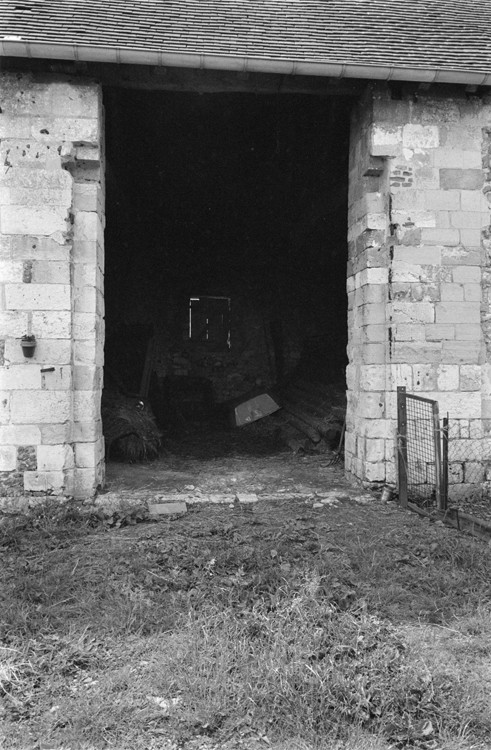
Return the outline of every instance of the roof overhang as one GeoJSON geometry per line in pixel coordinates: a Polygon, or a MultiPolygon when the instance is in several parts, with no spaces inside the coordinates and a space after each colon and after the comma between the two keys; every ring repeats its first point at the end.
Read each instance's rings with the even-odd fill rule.
{"type": "Polygon", "coordinates": [[[290,59],[187,52],[170,52],[128,48],[25,41],[19,38],[5,37],[0,40],[0,56],[90,62],[188,68],[200,69],[287,75],[300,75],[392,81],[407,81],[425,83],[444,83],[480,86],[491,86],[491,73],[472,70],[388,65],[377,65],[290,59]]]}

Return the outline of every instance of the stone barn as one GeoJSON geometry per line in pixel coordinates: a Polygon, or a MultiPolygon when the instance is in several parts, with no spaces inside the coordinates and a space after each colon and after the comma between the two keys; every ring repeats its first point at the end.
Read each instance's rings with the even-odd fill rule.
{"type": "MultiPolygon", "coordinates": [[[[171,0],[128,2],[121,0],[0,0],[0,485],[3,501],[44,494],[90,499],[105,482],[105,454],[101,407],[102,387],[148,396],[160,426],[168,420],[171,405],[176,420],[266,389],[300,371],[328,390],[346,391],[345,469],[365,483],[396,484],[396,388],[437,400],[453,420],[454,438],[480,453],[480,482],[486,482],[491,441],[490,286],[491,9],[485,0],[171,0]]],[[[454,471],[454,483],[466,483],[466,452],[454,471]]]]}

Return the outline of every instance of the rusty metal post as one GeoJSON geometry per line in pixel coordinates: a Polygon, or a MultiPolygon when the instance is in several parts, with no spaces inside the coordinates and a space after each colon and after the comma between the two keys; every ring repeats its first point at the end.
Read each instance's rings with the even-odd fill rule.
{"type": "Polygon", "coordinates": [[[448,506],[448,489],[449,469],[448,458],[449,436],[449,416],[447,412],[447,416],[443,418],[442,435],[442,506],[442,510],[447,510],[448,506]]]}
{"type": "Polygon", "coordinates": [[[440,434],[439,405],[436,401],[432,404],[433,426],[435,458],[435,492],[436,508],[440,511],[444,510],[444,504],[442,494],[442,450],[440,434]]]}
{"type": "Polygon", "coordinates": [[[398,418],[397,437],[398,473],[398,492],[399,502],[403,507],[407,507],[408,501],[407,455],[407,420],[406,397],[406,388],[403,386],[397,386],[397,414],[398,418]]]}

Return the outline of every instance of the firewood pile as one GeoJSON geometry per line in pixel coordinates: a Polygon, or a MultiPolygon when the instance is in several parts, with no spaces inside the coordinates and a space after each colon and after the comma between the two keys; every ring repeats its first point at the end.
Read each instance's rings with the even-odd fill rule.
{"type": "Polygon", "coordinates": [[[140,462],[149,460],[158,456],[162,434],[156,424],[154,415],[147,400],[136,396],[129,396],[118,390],[104,389],[102,400],[102,414],[103,428],[106,445],[106,459],[110,459],[113,447],[113,453],[127,462],[140,462]]]}
{"type": "Polygon", "coordinates": [[[280,431],[284,442],[295,452],[303,451],[324,453],[341,450],[344,433],[344,427],[346,410],[345,391],[323,384],[299,379],[292,382],[282,389],[280,393],[280,400],[282,408],[267,419],[276,424],[280,431]]]}

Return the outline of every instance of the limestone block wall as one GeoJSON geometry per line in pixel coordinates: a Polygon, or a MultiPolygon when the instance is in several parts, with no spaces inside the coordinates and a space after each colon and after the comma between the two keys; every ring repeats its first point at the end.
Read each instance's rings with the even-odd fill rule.
{"type": "Polygon", "coordinates": [[[21,496],[56,495],[84,497],[92,495],[103,480],[103,443],[100,416],[103,352],[103,233],[104,209],[101,161],[102,108],[100,87],[95,83],[53,79],[36,80],[32,75],[7,73],[0,76],[0,429],[0,491],[4,505],[21,496]],[[19,339],[28,333],[35,336],[37,344],[33,358],[24,357],[19,339]]]}
{"type": "MultiPolygon", "coordinates": [[[[490,277],[488,243],[490,218],[488,198],[490,105],[476,97],[468,99],[463,91],[442,88],[398,100],[391,99],[388,89],[381,87],[369,91],[353,124],[350,231],[350,264],[348,288],[353,310],[350,327],[348,382],[350,410],[347,465],[354,474],[368,480],[395,481],[395,449],[396,387],[403,384],[410,391],[439,401],[441,414],[450,413],[453,440],[473,440],[468,444],[469,476],[476,463],[476,438],[479,442],[483,462],[490,453],[490,410],[489,343],[490,309],[488,295],[490,277]],[[367,321],[365,284],[370,277],[372,285],[371,299],[378,299],[367,321]],[[378,178],[364,176],[378,162],[378,178]]],[[[454,472],[454,483],[466,483],[466,446],[463,442],[460,451],[462,472],[454,472]]]]}

